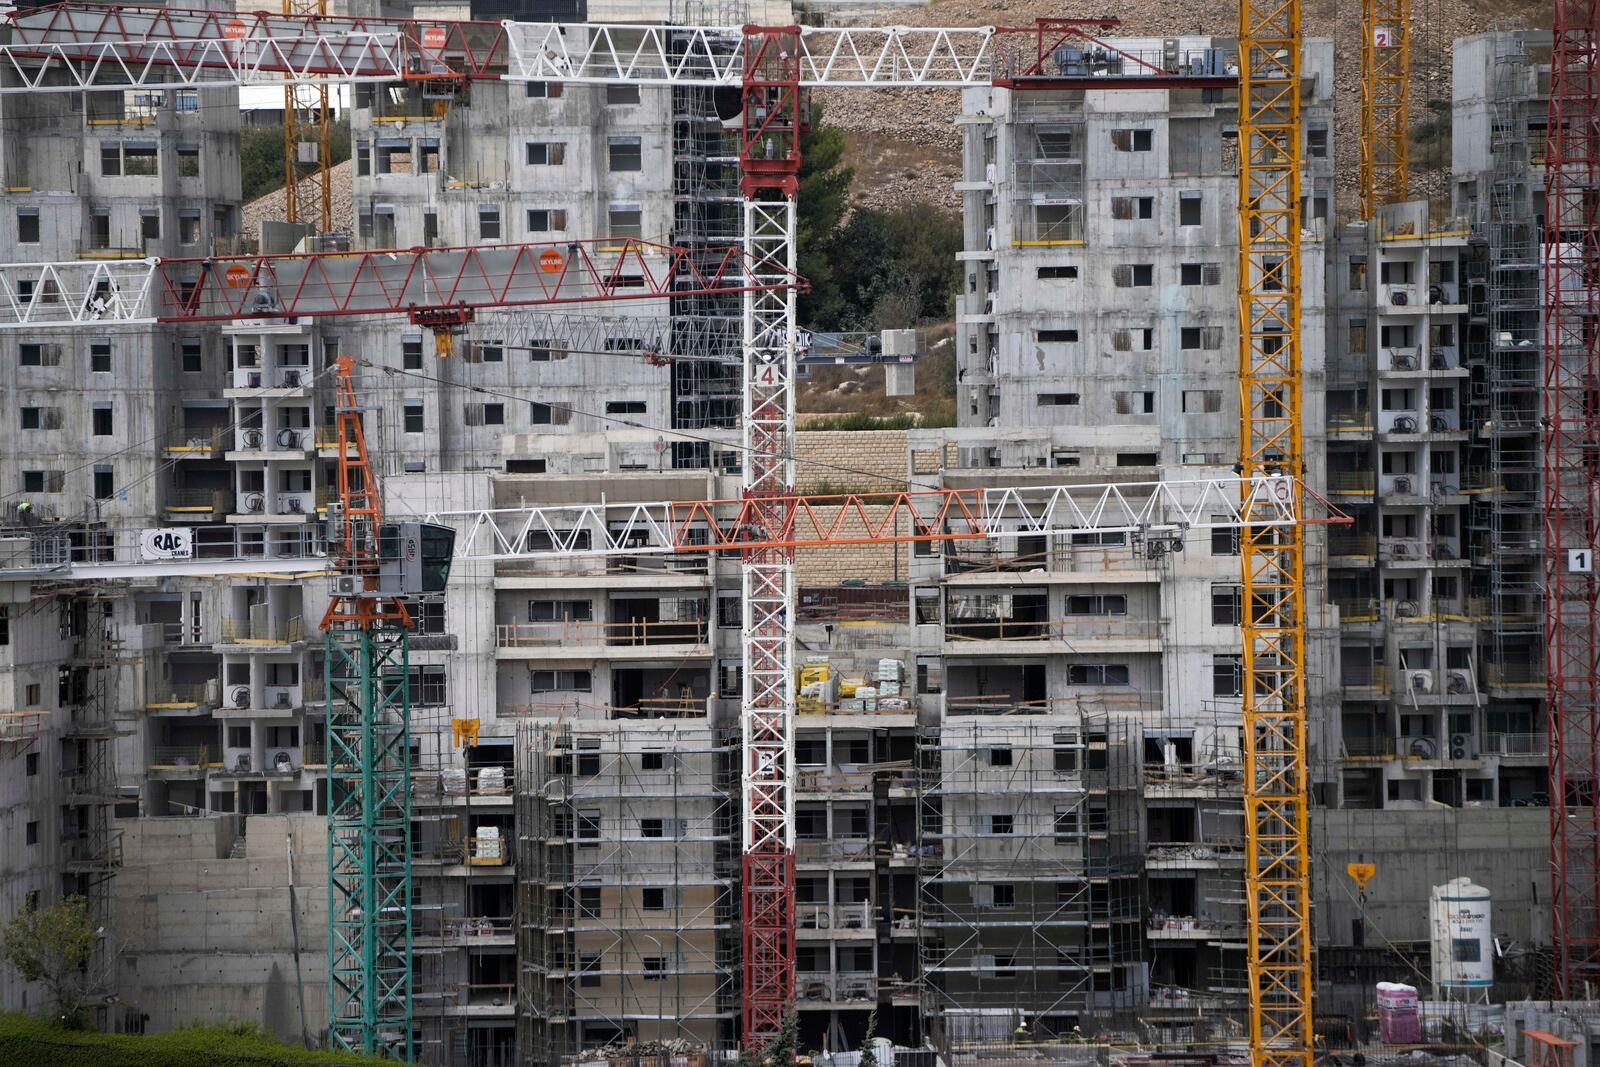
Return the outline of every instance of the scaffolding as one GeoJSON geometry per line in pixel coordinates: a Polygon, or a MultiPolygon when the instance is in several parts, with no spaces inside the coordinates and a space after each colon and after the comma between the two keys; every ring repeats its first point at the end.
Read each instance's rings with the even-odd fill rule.
{"type": "MultiPolygon", "coordinates": [[[[726,129],[718,110],[718,88],[690,82],[672,87],[674,244],[707,251],[743,239],[738,132],[726,129]]],[[[673,427],[680,429],[735,429],[742,400],[738,369],[741,356],[742,297],[735,295],[677,297],[672,300],[672,352],[693,357],[672,363],[673,427]]],[[[707,467],[712,461],[705,442],[684,441],[673,443],[673,467],[707,467]]],[[[735,32],[714,40],[685,32],[673,36],[675,46],[708,48],[719,42],[731,57],[741,41],[735,32]]],[[[696,9],[720,9],[734,18],[740,2],[710,3],[692,0],[687,5],[696,9]]],[[[700,25],[739,26],[743,18],[700,25]]]]}
{"type": "Polygon", "coordinates": [[[1481,460],[1473,465],[1484,485],[1469,512],[1474,560],[1482,565],[1488,585],[1480,591],[1489,601],[1487,646],[1490,669],[1517,668],[1539,661],[1541,562],[1540,552],[1539,443],[1541,329],[1540,325],[1539,238],[1530,187],[1530,152],[1527,135],[1528,66],[1523,36],[1503,31],[1495,35],[1489,106],[1492,171],[1488,196],[1479,198],[1480,228],[1487,238],[1483,293],[1471,302],[1472,329],[1467,361],[1473,365],[1473,383],[1469,406],[1481,460]]]}
{"type": "Polygon", "coordinates": [[[1008,1037],[1023,1023],[1038,1035],[1071,1034],[1081,1020],[1096,1025],[1131,1015],[1146,1002],[1142,886],[1144,861],[1139,728],[1129,717],[1039,716],[974,716],[920,731],[917,746],[919,810],[917,915],[926,1018],[940,1020],[930,1036],[942,1049],[1008,1037]]]}
{"type": "Polygon", "coordinates": [[[636,1040],[685,1042],[712,1060],[732,1055],[739,1015],[738,735],[700,722],[647,722],[523,722],[518,728],[515,798],[518,857],[518,1045],[538,1063],[570,1062],[589,1050],[636,1040]]]}
{"type": "MultiPolygon", "coordinates": [[[[477,720],[461,718],[449,704],[415,709],[412,716],[413,758],[412,786],[415,994],[419,1058],[438,1067],[509,1067],[516,1062],[514,1042],[516,992],[515,865],[512,853],[513,783],[512,742],[477,737],[477,720]]],[[[427,639],[415,638],[414,649],[427,639]]]]}
{"type": "Polygon", "coordinates": [[[1063,113],[1034,104],[1041,112],[1024,115],[1016,128],[1013,140],[1015,157],[1012,166],[1010,243],[1016,247],[1082,244],[1084,220],[1084,178],[1083,173],[1084,125],[1081,118],[1069,118],[1063,113]]]}
{"type": "Polygon", "coordinates": [[[116,941],[112,929],[111,883],[122,862],[121,833],[113,821],[117,792],[114,761],[114,741],[120,734],[115,721],[120,674],[126,655],[119,629],[111,616],[113,598],[104,591],[65,597],[59,601],[62,633],[76,638],[72,658],[59,672],[59,705],[65,713],[60,729],[61,837],[64,894],[83,896],[98,939],[86,969],[90,1003],[97,1003],[116,989],[116,941]]]}

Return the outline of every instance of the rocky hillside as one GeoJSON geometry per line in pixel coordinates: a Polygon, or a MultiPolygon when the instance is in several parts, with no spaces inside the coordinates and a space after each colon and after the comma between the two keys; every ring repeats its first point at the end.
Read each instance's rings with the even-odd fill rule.
{"type": "MultiPolygon", "coordinates": [[[[332,167],[331,181],[333,225],[327,229],[344,232],[353,236],[356,224],[353,199],[353,162],[347,160],[332,167]]],[[[242,212],[242,233],[253,237],[258,236],[261,221],[281,221],[284,217],[287,200],[284,189],[280,188],[244,205],[242,212]]],[[[309,179],[303,179],[299,187],[301,197],[309,201],[317,196],[315,183],[309,179]]]]}
{"type": "MultiPolygon", "coordinates": [[[[842,127],[850,137],[850,163],[857,167],[855,202],[871,206],[888,206],[909,201],[927,201],[958,208],[959,198],[950,187],[959,176],[959,137],[952,120],[961,107],[958,90],[830,90],[819,94],[828,123],[842,127]]],[[[1237,32],[1237,7],[1231,0],[1126,0],[1110,5],[1070,5],[1057,0],[938,0],[926,7],[900,10],[875,22],[897,25],[1027,25],[1042,17],[1083,17],[1109,11],[1122,19],[1121,33],[1129,35],[1200,34],[1231,36],[1237,32]]],[[[1548,26],[1551,5],[1545,0],[1412,0],[1412,129],[1421,126],[1431,114],[1428,101],[1449,101],[1451,41],[1504,20],[1515,25],[1548,26]]],[[[1310,37],[1333,37],[1337,64],[1335,149],[1341,193],[1354,195],[1358,174],[1360,3],[1352,0],[1303,0],[1304,31],[1310,37]]],[[[1442,171],[1448,170],[1448,137],[1437,137],[1412,145],[1413,187],[1417,193],[1444,194],[1442,171]]]]}

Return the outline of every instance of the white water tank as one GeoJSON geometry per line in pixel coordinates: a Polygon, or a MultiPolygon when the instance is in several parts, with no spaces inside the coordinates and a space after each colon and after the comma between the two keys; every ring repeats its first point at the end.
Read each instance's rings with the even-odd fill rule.
{"type": "Polygon", "coordinates": [[[1458,878],[1432,888],[1430,895],[1430,911],[1432,978],[1436,991],[1488,989],[1493,983],[1493,963],[1495,951],[1491,922],[1491,892],[1465,878],[1458,878]]]}

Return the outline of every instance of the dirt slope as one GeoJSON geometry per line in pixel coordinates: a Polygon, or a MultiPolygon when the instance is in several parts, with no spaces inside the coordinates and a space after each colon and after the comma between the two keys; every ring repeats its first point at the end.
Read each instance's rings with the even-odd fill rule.
{"type": "MultiPolygon", "coordinates": [[[[919,199],[958,208],[960,198],[949,188],[959,175],[959,136],[952,120],[961,108],[957,90],[831,90],[819,93],[828,123],[840,126],[852,136],[849,162],[859,169],[854,191],[858,204],[884,207],[919,199]]],[[[940,0],[926,7],[900,10],[875,22],[896,25],[1027,25],[1040,17],[1081,17],[1111,13],[1120,17],[1125,35],[1213,34],[1232,37],[1237,31],[1237,6],[1230,0],[1123,0],[1109,5],[1071,4],[1055,0],[940,0]]],[[[1458,37],[1482,31],[1501,20],[1525,26],[1549,26],[1550,6],[1547,0],[1411,0],[1413,128],[1429,116],[1428,100],[1449,100],[1451,42],[1458,37]]],[[[1360,3],[1355,0],[1304,0],[1304,30],[1308,37],[1332,37],[1336,45],[1335,146],[1340,192],[1354,193],[1358,176],[1360,3]]],[[[1448,169],[1448,141],[1438,140],[1412,147],[1414,190],[1419,193],[1444,193],[1440,172],[1448,169]]]]}

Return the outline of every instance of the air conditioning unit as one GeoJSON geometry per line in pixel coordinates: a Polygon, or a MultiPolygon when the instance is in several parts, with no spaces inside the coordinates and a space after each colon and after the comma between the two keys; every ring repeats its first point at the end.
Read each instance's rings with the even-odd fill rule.
{"type": "Polygon", "coordinates": [[[247,373],[246,380],[248,388],[260,388],[262,384],[262,373],[257,371],[247,373]]]}
{"type": "Polygon", "coordinates": [[[1430,355],[1430,368],[1434,370],[1444,370],[1449,369],[1449,363],[1448,358],[1443,352],[1435,352],[1430,355]]]}
{"type": "Polygon", "coordinates": [[[1430,738],[1420,737],[1411,739],[1408,749],[1408,755],[1418,759],[1429,760],[1434,759],[1437,754],[1437,749],[1434,741],[1430,738]]]}
{"type": "Polygon", "coordinates": [[[275,694],[274,707],[282,709],[292,707],[290,691],[283,689],[279,689],[275,694]]]}
{"type": "Polygon", "coordinates": [[[246,428],[241,435],[246,449],[251,450],[259,449],[263,443],[264,437],[262,430],[255,428],[246,428]]]}
{"type": "Polygon", "coordinates": [[[1472,691],[1472,680],[1469,672],[1465,670],[1450,670],[1447,676],[1447,690],[1449,694],[1459,695],[1468,693],[1472,691]]]}
{"type": "Polygon", "coordinates": [[[1446,432],[1450,430],[1449,421],[1444,415],[1435,414],[1430,416],[1429,424],[1431,432],[1446,432]]]}
{"type": "Polygon", "coordinates": [[[334,596],[353,596],[362,591],[362,582],[358,577],[349,575],[334,576],[332,584],[334,596]]]}
{"type": "Polygon", "coordinates": [[[1391,305],[1400,306],[1404,306],[1408,304],[1409,300],[1409,293],[1403,289],[1396,289],[1391,291],[1390,296],[1391,305]]]}
{"type": "Polygon", "coordinates": [[[283,370],[282,376],[283,388],[299,388],[302,381],[302,375],[300,370],[296,369],[283,370]]]}
{"type": "Polygon", "coordinates": [[[251,701],[251,694],[249,686],[241,685],[233,687],[230,691],[230,702],[235,709],[245,709],[250,707],[251,701]]]}
{"type": "Polygon", "coordinates": [[[1411,691],[1421,693],[1431,693],[1433,689],[1433,675],[1431,671],[1423,670],[1415,670],[1408,673],[1411,691]]]}
{"type": "Polygon", "coordinates": [[[1399,618],[1415,618],[1419,613],[1419,606],[1415,600],[1401,600],[1396,603],[1395,608],[1395,615],[1399,618]]]}
{"type": "Polygon", "coordinates": [[[1417,365],[1416,354],[1408,351],[1392,351],[1391,356],[1391,363],[1392,369],[1401,370],[1415,370],[1417,365]]]}
{"type": "Polygon", "coordinates": [[[264,507],[264,495],[260,493],[247,493],[244,498],[244,509],[246,513],[260,513],[264,507]]]}
{"type": "Polygon", "coordinates": [[[298,449],[301,445],[301,438],[299,432],[291,428],[283,428],[278,431],[276,438],[280,447],[286,449],[298,449]]]}
{"type": "Polygon", "coordinates": [[[1413,553],[1411,544],[1403,541],[1396,541],[1390,543],[1389,550],[1389,554],[1392,559],[1408,559],[1412,557],[1413,553]]]}
{"type": "Polygon", "coordinates": [[[289,497],[286,501],[286,509],[287,513],[298,514],[303,514],[304,512],[302,499],[298,497],[289,497]]]}
{"type": "Polygon", "coordinates": [[[1473,735],[1460,733],[1450,735],[1450,760],[1467,760],[1476,758],[1473,743],[1473,735]]]}
{"type": "Polygon", "coordinates": [[[1410,494],[1413,490],[1413,486],[1412,479],[1408,476],[1400,476],[1395,478],[1394,483],[1394,492],[1400,494],[1410,494]]]}
{"type": "Polygon", "coordinates": [[[1445,303],[1445,292],[1441,285],[1434,284],[1429,286],[1429,300],[1430,304],[1441,304],[1445,303]]]}
{"type": "Polygon", "coordinates": [[[1411,416],[1399,416],[1394,420],[1392,431],[1398,433],[1414,433],[1417,429],[1417,420],[1411,416]]]}
{"type": "Polygon", "coordinates": [[[1431,482],[1432,494],[1436,497],[1452,494],[1453,490],[1452,486],[1446,481],[1442,479],[1436,479],[1431,482]]]}

